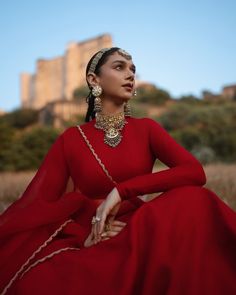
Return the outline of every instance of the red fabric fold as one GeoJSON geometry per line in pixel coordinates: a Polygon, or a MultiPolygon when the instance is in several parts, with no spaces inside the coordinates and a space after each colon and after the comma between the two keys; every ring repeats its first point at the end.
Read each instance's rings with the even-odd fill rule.
{"type": "Polygon", "coordinates": [[[85,124],[83,128],[92,145],[116,182],[119,191],[123,199],[116,218],[127,223],[126,227],[115,237],[88,248],[83,247],[84,241],[90,232],[92,216],[96,213],[99,198],[105,198],[114,187],[91,153],[76,127],[69,128],[59,136],[48,152],[36,174],[21,197],[0,216],[0,291],[4,288],[28,259],[35,254],[23,271],[41,259],[60,249],[72,248],[80,251],[68,250],[52,257],[34,267],[21,278],[16,279],[12,286],[7,290],[7,295],[51,294],[60,295],[90,294],[137,295],[197,295],[202,294],[227,295],[236,294],[235,278],[236,274],[236,213],[220,200],[213,192],[201,187],[206,181],[204,172],[200,163],[187,151],[175,142],[161,126],[154,121],[146,118],[142,119],[127,118],[128,123],[122,131],[123,139],[116,149],[112,149],[103,143],[103,133],[94,127],[94,121],[85,124]],[[164,171],[152,173],[153,163],[157,158],[170,168],[164,171]],[[143,194],[163,192],[161,195],[146,203],[136,197],[143,194]],[[73,180],[74,188],[73,192],[66,192],[67,183],[70,176],[73,180]],[[41,245],[45,245],[39,252],[35,253],[41,245]]]}

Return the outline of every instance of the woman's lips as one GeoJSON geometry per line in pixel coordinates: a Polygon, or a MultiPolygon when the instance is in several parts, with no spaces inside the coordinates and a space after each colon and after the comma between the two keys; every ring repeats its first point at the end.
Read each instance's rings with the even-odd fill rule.
{"type": "Polygon", "coordinates": [[[131,92],[133,89],[134,88],[130,85],[123,85],[122,87],[131,92]]]}

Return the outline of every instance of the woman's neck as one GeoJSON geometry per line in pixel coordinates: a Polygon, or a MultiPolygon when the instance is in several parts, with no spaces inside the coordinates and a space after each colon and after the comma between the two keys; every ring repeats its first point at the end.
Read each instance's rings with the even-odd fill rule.
{"type": "Polygon", "coordinates": [[[104,100],[102,104],[102,113],[108,115],[113,115],[117,114],[121,112],[124,112],[124,103],[120,104],[116,104],[113,102],[112,101],[104,100]]]}

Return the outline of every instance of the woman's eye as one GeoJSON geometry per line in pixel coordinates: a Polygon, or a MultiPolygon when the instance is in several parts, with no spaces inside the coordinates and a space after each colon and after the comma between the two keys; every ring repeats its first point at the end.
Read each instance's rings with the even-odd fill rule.
{"type": "Polygon", "coordinates": [[[116,69],[120,70],[120,69],[123,67],[119,65],[115,67],[117,68],[116,69]]]}

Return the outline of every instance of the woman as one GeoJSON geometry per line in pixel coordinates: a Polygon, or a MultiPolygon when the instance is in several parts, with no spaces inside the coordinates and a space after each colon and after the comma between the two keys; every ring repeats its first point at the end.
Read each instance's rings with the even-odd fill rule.
{"type": "Polygon", "coordinates": [[[135,68],[130,55],[123,50],[115,47],[99,50],[88,63],[86,75],[88,85],[91,91],[87,101],[89,105],[85,123],[80,126],[73,126],[64,131],[53,144],[33,179],[19,200],[10,206],[0,218],[1,251],[0,256],[0,288],[3,294],[70,294],[154,295],[236,294],[236,214],[212,192],[202,187],[206,181],[202,166],[189,152],[182,147],[154,120],[147,118],[135,118],[130,115],[129,101],[134,94],[135,68]],[[167,170],[152,173],[153,164],[157,158],[168,166],[167,170]],[[150,193],[162,193],[148,202],[143,201],[143,196],[150,193]],[[70,192],[65,191],[70,177],[75,188],[70,192]]]}

